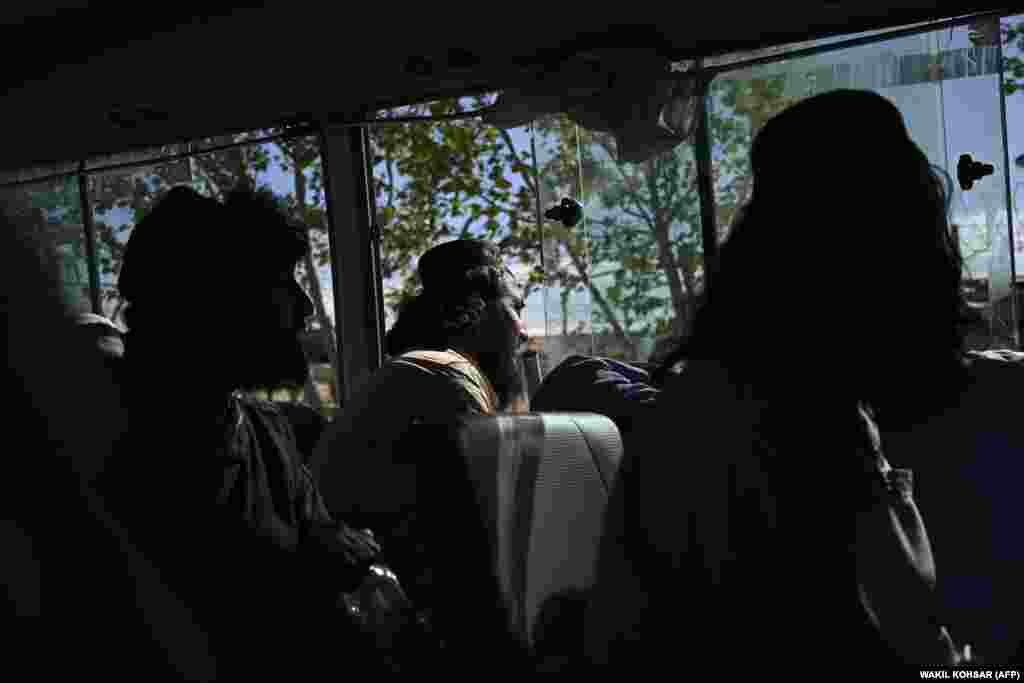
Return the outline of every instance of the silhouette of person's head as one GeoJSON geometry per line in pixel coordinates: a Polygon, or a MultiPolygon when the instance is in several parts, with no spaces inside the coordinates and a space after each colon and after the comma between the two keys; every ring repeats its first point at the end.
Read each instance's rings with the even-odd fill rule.
{"type": "Polygon", "coordinates": [[[502,264],[497,247],[487,242],[465,239],[440,244],[423,254],[417,265],[423,291],[401,308],[399,318],[386,337],[386,350],[389,355],[397,355],[407,351],[452,349],[471,354],[494,387],[502,407],[507,407],[512,400],[523,393],[523,380],[515,353],[527,338],[520,317],[524,304],[512,273],[502,264]]]}
{"type": "Polygon", "coordinates": [[[958,246],[948,224],[949,177],[933,166],[909,136],[899,110],[882,96],[866,91],[839,90],[804,100],[767,122],[754,141],[751,156],[754,178],[753,196],[740,213],[722,247],[716,270],[689,339],[668,363],[688,356],[727,359],[732,366],[759,373],[773,368],[789,374],[795,364],[784,360],[801,356],[805,367],[828,359],[830,383],[843,386],[858,385],[877,396],[885,384],[899,381],[910,368],[952,367],[962,353],[965,303],[961,289],[962,264],[958,246]],[[894,346],[914,346],[911,356],[891,352],[894,346]]]}
{"type": "Polygon", "coordinates": [[[307,377],[308,367],[299,337],[313,311],[312,303],[295,278],[295,269],[308,250],[308,238],[302,227],[293,224],[268,191],[254,191],[244,187],[229,193],[223,203],[203,196],[184,186],[173,188],[136,226],[127,244],[117,288],[129,304],[124,314],[128,330],[126,360],[179,374],[186,367],[188,376],[180,378],[191,385],[205,381],[206,388],[227,391],[240,389],[300,387],[307,377]],[[190,310],[186,317],[179,313],[184,307],[190,310]]]}

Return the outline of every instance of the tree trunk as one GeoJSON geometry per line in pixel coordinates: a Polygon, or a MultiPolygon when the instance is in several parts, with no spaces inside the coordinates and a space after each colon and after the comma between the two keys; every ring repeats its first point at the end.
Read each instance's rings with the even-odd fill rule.
{"type": "MultiPolygon", "coordinates": [[[[311,242],[304,256],[304,263],[308,282],[314,305],[315,314],[319,323],[328,336],[328,355],[332,368],[337,369],[336,345],[333,327],[326,313],[319,277],[312,251],[313,247],[311,242]]],[[[297,205],[301,218],[305,220],[306,198],[306,180],[300,160],[293,158],[293,164],[297,205]]],[[[319,411],[323,409],[320,398],[310,375],[306,387],[306,397],[310,404],[319,411]]],[[[335,371],[330,383],[333,398],[337,403],[339,394],[336,384],[337,379],[335,371]]]]}
{"type": "Polygon", "coordinates": [[[616,336],[626,344],[633,358],[637,358],[639,354],[634,341],[628,336],[608,302],[592,282],[582,258],[571,247],[567,249],[574,266],[596,302],[610,323],[616,336]]]}
{"type": "Polygon", "coordinates": [[[686,293],[670,238],[671,220],[667,220],[663,213],[659,211],[655,218],[656,222],[654,233],[658,250],[658,257],[659,265],[666,274],[668,281],[673,308],[675,312],[675,318],[672,323],[674,335],[681,335],[688,325],[689,317],[686,293]]]}
{"type": "Polygon", "coordinates": [[[568,289],[563,286],[560,296],[560,302],[562,317],[562,337],[568,337],[568,302],[570,293],[568,289]]]}
{"type": "Polygon", "coordinates": [[[673,324],[673,334],[677,336],[682,335],[686,333],[695,316],[696,312],[698,289],[698,283],[695,271],[690,269],[688,265],[680,265],[679,269],[682,274],[683,282],[686,288],[687,295],[685,298],[683,322],[678,325],[673,324]]]}

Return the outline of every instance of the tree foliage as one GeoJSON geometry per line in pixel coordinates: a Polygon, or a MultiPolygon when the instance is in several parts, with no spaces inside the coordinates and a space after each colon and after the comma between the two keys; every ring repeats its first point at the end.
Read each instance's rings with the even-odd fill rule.
{"type": "Polygon", "coordinates": [[[1001,38],[1003,42],[1004,58],[1003,62],[1004,72],[1004,95],[1011,95],[1024,89],[1024,59],[1020,56],[1024,49],[1024,21],[1009,23],[1004,23],[1000,25],[1001,38]]]}
{"type": "MultiPolygon", "coordinates": [[[[394,313],[418,285],[413,267],[415,258],[439,241],[470,235],[498,242],[505,256],[529,267],[529,288],[547,285],[560,292],[562,335],[580,331],[569,326],[568,306],[572,296],[590,296],[595,333],[613,335],[636,356],[635,338],[681,332],[686,328],[704,277],[696,167],[691,140],[643,164],[618,163],[613,136],[580,129],[563,115],[540,119],[523,135],[530,142],[517,145],[510,132],[489,126],[477,118],[374,126],[370,132],[374,166],[374,188],[383,243],[382,258],[384,279],[399,278],[400,287],[388,293],[386,303],[394,313]],[[547,220],[538,231],[538,209],[547,209],[565,195],[586,204],[588,220],[571,230],[547,220]]],[[[715,182],[719,220],[726,225],[751,186],[746,157],[751,134],[784,105],[780,83],[723,84],[710,116],[715,155],[715,182]]],[[[487,106],[494,96],[479,96],[409,107],[383,115],[453,114],[487,106]]]]}
{"type": "Polygon", "coordinates": [[[23,237],[35,244],[44,267],[60,277],[67,302],[74,310],[86,310],[90,309],[89,292],[89,278],[77,176],[64,176],[51,180],[6,188],[2,191],[3,209],[12,220],[12,227],[23,233],[23,237]]]}
{"type": "MultiPolygon", "coordinates": [[[[386,293],[385,304],[395,312],[419,284],[414,269],[415,259],[434,244],[445,240],[471,236],[499,242],[504,256],[528,265],[535,265],[534,180],[530,165],[507,132],[484,124],[477,118],[433,124],[411,123],[372,126],[369,132],[374,169],[373,186],[377,209],[377,223],[382,235],[381,264],[383,279],[401,277],[401,287],[386,293]],[[517,178],[523,183],[516,189],[513,179],[517,178]]],[[[456,114],[492,104],[493,94],[406,107],[389,115],[437,115],[456,114]]],[[[539,278],[532,275],[526,287],[535,287],[539,278]]]]}
{"type": "Polygon", "coordinates": [[[970,41],[974,46],[997,45],[1001,42],[1003,47],[1003,70],[1004,74],[1003,89],[1004,95],[1008,96],[1024,89],[1024,59],[1021,55],[1024,51],[1024,21],[1019,21],[1019,17],[1012,17],[1001,21],[997,19],[986,19],[970,25],[970,41]]]}

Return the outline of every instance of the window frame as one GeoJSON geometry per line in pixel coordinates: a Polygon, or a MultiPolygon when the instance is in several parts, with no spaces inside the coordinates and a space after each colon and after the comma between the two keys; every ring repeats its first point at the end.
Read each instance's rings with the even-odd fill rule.
{"type": "MultiPolygon", "coordinates": [[[[324,164],[326,202],[337,337],[337,365],[334,369],[342,400],[348,398],[361,377],[378,369],[382,365],[385,316],[382,294],[383,284],[379,262],[380,236],[375,221],[375,199],[368,186],[373,173],[372,159],[367,152],[367,110],[358,112],[360,123],[351,123],[332,115],[312,123],[305,122],[287,126],[281,132],[240,142],[214,146],[198,146],[198,139],[155,148],[160,151],[184,144],[185,152],[141,154],[139,159],[120,163],[97,163],[95,159],[77,161],[77,171],[64,171],[32,177],[31,171],[20,176],[19,180],[0,183],[0,189],[35,184],[72,176],[77,177],[89,271],[89,301],[94,312],[101,313],[98,258],[87,186],[91,174],[148,166],[206,153],[302,136],[318,135],[324,164]]],[[[698,176],[698,195],[701,206],[702,236],[707,287],[718,260],[718,244],[711,162],[711,141],[708,126],[710,86],[717,76],[755,66],[816,55],[964,25],[986,18],[1000,19],[1017,14],[1015,10],[1003,8],[908,27],[745,60],[707,65],[698,60],[692,73],[698,79],[700,104],[694,142],[698,176]]],[[[1009,169],[1005,100],[1001,100],[1005,167],[1009,169]]],[[[1015,258],[1011,250],[1011,276],[1017,278],[1015,258]]],[[[1013,225],[1012,206],[1008,206],[1010,230],[1013,225]]],[[[1012,196],[1007,177],[1007,197],[1012,196]]],[[[392,107],[373,107],[375,111],[392,107]]]]}

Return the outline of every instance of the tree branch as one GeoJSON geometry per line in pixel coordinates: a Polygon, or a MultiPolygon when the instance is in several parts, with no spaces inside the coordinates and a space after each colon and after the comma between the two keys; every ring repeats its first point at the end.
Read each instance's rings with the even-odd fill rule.
{"type": "Polygon", "coordinates": [[[393,209],[394,207],[395,190],[394,177],[394,160],[390,149],[385,148],[385,166],[388,179],[388,192],[387,207],[393,209]]]}
{"type": "MultiPolygon", "coordinates": [[[[510,154],[522,165],[523,165],[515,146],[508,131],[502,128],[498,128],[498,131],[506,145],[510,154]]],[[[537,196],[537,187],[535,181],[532,175],[520,169],[519,174],[529,190],[535,196],[537,196]]]]}
{"type": "Polygon", "coordinates": [[[626,207],[620,207],[620,211],[624,214],[631,217],[645,222],[650,226],[651,217],[643,212],[633,210],[626,207]]]}
{"type": "Polygon", "coordinates": [[[469,228],[473,221],[473,217],[471,214],[465,221],[461,230],[460,235],[466,234],[469,228]]]}
{"type": "Polygon", "coordinates": [[[650,202],[654,209],[654,217],[656,222],[661,222],[664,207],[660,199],[660,193],[657,184],[659,169],[658,158],[654,157],[645,162],[646,172],[646,179],[651,200],[650,202]]]}
{"type": "MultiPolygon", "coordinates": [[[[655,217],[647,213],[644,209],[644,200],[630,186],[635,177],[628,174],[623,170],[623,165],[616,161],[613,153],[608,144],[608,141],[601,136],[595,136],[598,142],[612,160],[612,164],[616,169],[621,177],[624,193],[637,208],[641,215],[632,214],[628,214],[645,221],[652,230],[656,225],[655,217]]],[[[624,212],[626,208],[620,207],[624,212]]]]}
{"type": "Polygon", "coordinates": [[[638,351],[634,342],[628,335],[610,305],[592,281],[581,255],[567,245],[567,250],[573,265],[579,275],[580,279],[587,287],[595,301],[611,325],[616,336],[625,342],[633,358],[638,357],[638,351]]]}
{"type": "MultiPolygon", "coordinates": [[[[316,266],[313,253],[313,246],[311,242],[303,257],[304,268],[317,319],[325,333],[329,335],[328,358],[334,372],[331,383],[332,394],[336,397],[340,396],[336,382],[339,368],[335,344],[335,334],[333,326],[326,312],[324,297],[319,278],[319,272],[316,266]]],[[[297,209],[301,218],[305,219],[306,209],[306,177],[299,163],[293,163],[293,169],[297,209]]],[[[322,402],[310,375],[308,376],[305,391],[307,400],[318,412],[322,412],[322,402]]]]}

